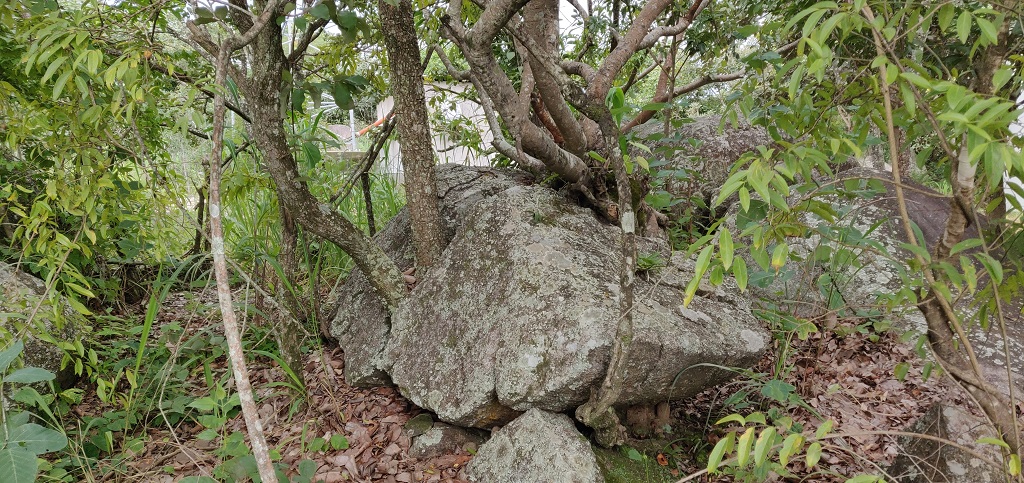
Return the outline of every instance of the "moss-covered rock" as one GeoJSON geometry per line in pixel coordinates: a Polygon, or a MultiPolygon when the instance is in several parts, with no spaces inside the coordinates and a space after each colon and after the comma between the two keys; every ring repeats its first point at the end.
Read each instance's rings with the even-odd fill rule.
{"type": "Polygon", "coordinates": [[[598,463],[606,483],[667,483],[677,481],[665,467],[659,465],[655,457],[645,454],[633,448],[625,447],[612,449],[595,446],[593,448],[598,463]]]}

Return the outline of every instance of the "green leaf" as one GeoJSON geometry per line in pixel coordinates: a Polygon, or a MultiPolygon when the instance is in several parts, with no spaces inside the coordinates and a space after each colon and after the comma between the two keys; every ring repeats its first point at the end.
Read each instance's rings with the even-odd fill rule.
{"type": "Polygon", "coordinates": [[[49,381],[55,379],[55,375],[51,372],[37,367],[27,367],[20,369],[3,378],[4,382],[23,383],[28,384],[45,381],[49,381]]]}
{"type": "Polygon", "coordinates": [[[828,434],[832,429],[834,425],[834,421],[830,419],[824,422],[818,429],[815,434],[817,438],[821,438],[828,434]]]}
{"type": "Polygon", "coordinates": [[[989,255],[985,253],[978,253],[976,256],[981,263],[992,278],[993,282],[997,285],[1001,284],[1003,280],[1003,268],[1001,264],[989,255]]]}
{"type": "Polygon", "coordinates": [[[971,15],[969,11],[964,11],[959,16],[957,20],[957,25],[956,27],[959,40],[962,43],[966,43],[969,37],[971,29],[971,15]]]}
{"type": "Polygon", "coordinates": [[[788,245],[785,243],[780,243],[774,248],[771,259],[771,268],[777,272],[784,266],[788,257],[788,245]]]}
{"type": "Polygon", "coordinates": [[[741,415],[734,413],[722,418],[715,422],[716,425],[721,425],[730,422],[736,422],[741,425],[746,425],[746,419],[741,415]]]}
{"type": "Polygon", "coordinates": [[[799,452],[802,447],[804,439],[801,434],[797,433],[798,434],[790,434],[784,441],[779,453],[779,458],[780,464],[784,467],[788,464],[789,458],[793,455],[799,452]]]}
{"type": "Polygon", "coordinates": [[[761,394],[771,399],[784,403],[789,400],[789,396],[797,389],[793,385],[783,381],[774,379],[764,384],[761,389],[761,394]]]}
{"type": "Polygon", "coordinates": [[[310,479],[314,476],[319,465],[314,461],[307,459],[305,459],[299,462],[298,469],[300,475],[310,479]]]}
{"type": "Polygon", "coordinates": [[[938,12],[938,26],[943,34],[951,24],[955,11],[954,3],[950,2],[943,5],[938,12]]]}
{"type": "Polygon", "coordinates": [[[627,457],[632,460],[635,461],[641,461],[643,460],[643,456],[634,448],[628,448],[627,453],[627,457]]]}
{"type": "Polygon", "coordinates": [[[98,73],[98,68],[101,62],[103,57],[103,53],[98,50],[92,50],[88,53],[86,62],[87,66],[87,70],[90,75],[94,75],[98,73]]]}
{"type": "Polygon", "coordinates": [[[34,423],[29,423],[23,425],[17,426],[10,430],[8,434],[8,447],[15,446],[21,447],[37,455],[43,454],[60,450],[66,447],[68,442],[67,438],[62,434],[51,429],[46,428],[34,423]]]}
{"type": "Polygon", "coordinates": [[[744,258],[736,258],[732,267],[732,271],[737,284],[742,292],[746,289],[748,281],[748,274],[746,264],[744,258]]]}
{"type": "Polygon", "coordinates": [[[757,33],[760,27],[752,24],[739,27],[734,34],[737,38],[745,38],[757,33]]]}
{"type": "Polygon", "coordinates": [[[24,346],[22,341],[20,339],[0,353],[0,374],[5,373],[13,361],[16,360],[23,350],[24,346]]]}
{"type": "Polygon", "coordinates": [[[330,444],[333,449],[338,450],[344,450],[349,448],[349,443],[347,439],[344,435],[340,434],[333,434],[330,439],[330,444]]]}
{"type": "Polygon", "coordinates": [[[738,438],[737,445],[737,465],[741,467],[746,465],[749,459],[751,448],[753,441],[754,427],[750,427],[738,438]]]}
{"type": "Polygon", "coordinates": [[[995,91],[999,91],[1013,76],[1014,72],[1010,69],[1004,66],[998,69],[993,76],[993,86],[995,91]]]}
{"type": "Polygon", "coordinates": [[[968,238],[954,245],[950,252],[950,256],[954,255],[964,250],[966,250],[980,246],[984,241],[980,238],[968,238]]]}
{"type": "Polygon", "coordinates": [[[61,75],[56,82],[53,89],[52,96],[52,101],[57,101],[60,97],[64,88],[71,76],[75,72],[72,70],[68,70],[61,75]]]}
{"type": "Polygon", "coordinates": [[[34,483],[38,469],[38,461],[35,454],[23,448],[15,446],[9,446],[4,449],[0,449],[0,481],[12,483],[34,483]]]}
{"type": "Polygon", "coordinates": [[[188,406],[198,409],[201,411],[211,411],[217,407],[217,403],[213,399],[209,397],[205,397],[194,400],[188,406]]]}
{"type": "Polygon", "coordinates": [[[696,261],[694,276],[687,286],[684,297],[684,306],[688,306],[696,294],[697,289],[700,281],[710,266],[710,260],[713,250],[713,245],[707,245],[700,253],[696,261]]]}
{"type": "Polygon", "coordinates": [[[900,381],[904,381],[908,372],[910,367],[909,363],[905,362],[901,362],[895,366],[894,373],[896,379],[900,381]]]}
{"type": "Polygon", "coordinates": [[[726,452],[730,451],[733,445],[735,436],[735,432],[730,432],[725,437],[718,441],[709,456],[707,467],[708,473],[713,473],[717,472],[718,467],[723,459],[726,452]]]}
{"type": "Polygon", "coordinates": [[[723,268],[727,270],[732,266],[734,254],[734,246],[732,236],[730,232],[726,227],[721,229],[719,241],[719,250],[723,268]]]}
{"type": "Polygon", "coordinates": [[[817,442],[810,444],[807,450],[806,459],[806,465],[809,469],[814,467],[819,461],[821,456],[822,450],[821,444],[817,442]]]}
{"type": "Polygon", "coordinates": [[[207,428],[202,431],[195,436],[202,441],[211,441],[219,436],[218,430],[211,428],[207,428]]]}
{"type": "Polygon", "coordinates": [[[1007,443],[1000,439],[992,437],[984,437],[978,439],[976,443],[983,444],[987,444],[999,446],[1006,449],[1011,449],[1007,443]]]}
{"type": "Polygon", "coordinates": [[[905,249],[922,258],[926,263],[930,262],[930,253],[924,248],[916,244],[902,243],[902,241],[899,245],[900,247],[905,249]]]}
{"type": "Polygon", "coordinates": [[[40,81],[41,84],[45,84],[47,81],[68,58],[65,56],[60,56],[53,61],[48,67],[40,81]]]}
{"type": "Polygon", "coordinates": [[[750,205],[750,195],[749,190],[745,187],[740,187],[738,190],[739,201],[742,209],[745,212],[749,211],[750,205]]]}
{"type": "Polygon", "coordinates": [[[761,434],[757,440],[754,447],[754,463],[758,466],[762,465],[766,460],[769,449],[773,446],[776,434],[776,428],[773,426],[768,426],[761,434]]]}
{"type": "Polygon", "coordinates": [[[981,17],[976,17],[976,21],[981,31],[983,37],[989,44],[993,44],[997,43],[997,31],[995,26],[988,19],[981,17]]]}
{"type": "Polygon", "coordinates": [[[83,315],[91,315],[91,311],[83,304],[74,297],[67,297],[66,301],[75,311],[83,315]]]}
{"type": "Polygon", "coordinates": [[[316,5],[307,12],[314,17],[325,20],[330,20],[330,9],[325,3],[321,2],[316,5]]]}
{"type": "Polygon", "coordinates": [[[923,77],[915,73],[907,71],[899,74],[899,76],[909,81],[913,84],[919,87],[924,89],[928,89],[931,87],[931,83],[923,77]]]}

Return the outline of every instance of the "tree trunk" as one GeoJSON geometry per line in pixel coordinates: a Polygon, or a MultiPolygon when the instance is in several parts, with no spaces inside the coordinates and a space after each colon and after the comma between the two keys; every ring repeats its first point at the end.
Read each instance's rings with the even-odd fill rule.
{"type": "Polygon", "coordinates": [[[264,156],[267,169],[274,181],[278,192],[279,201],[306,231],[334,243],[344,250],[367,277],[390,311],[395,309],[406,293],[403,277],[394,262],[360,230],[328,204],[319,202],[311,193],[299,173],[295,159],[288,145],[281,105],[282,72],[287,68],[280,26],[273,26],[261,32],[255,39],[253,50],[261,54],[253,57],[250,79],[240,85],[251,107],[252,131],[255,142],[264,156]]]}
{"type": "Polygon", "coordinates": [[[402,160],[417,266],[427,267],[432,266],[440,254],[442,246],[441,228],[435,175],[433,146],[428,121],[422,75],[423,69],[421,64],[410,0],[401,0],[394,4],[386,0],[379,0],[378,5],[381,24],[390,65],[392,94],[394,98],[398,132],[401,143],[402,160]]]}
{"type": "Polygon", "coordinates": [[[278,299],[283,301],[283,306],[292,314],[277,318],[273,325],[275,338],[278,344],[282,358],[292,370],[298,372],[302,366],[301,345],[305,331],[301,324],[307,318],[295,293],[296,287],[295,282],[298,269],[297,244],[298,237],[296,224],[287,209],[279,202],[279,210],[282,223],[280,249],[278,257],[282,272],[277,291],[278,299]]]}
{"type": "MultiPolygon", "coordinates": [[[[222,156],[225,106],[224,94],[219,91],[214,97],[213,144],[209,166],[210,177],[209,192],[210,231],[212,243],[212,255],[218,296],[234,379],[253,452],[262,482],[274,483],[278,481],[270,458],[268,445],[265,439],[247,369],[241,334],[233,308],[231,289],[229,283],[224,246],[220,192],[221,174],[220,164],[222,156]]],[[[231,49],[222,44],[217,59],[215,85],[223,88],[226,84],[226,73],[231,49]]]]}

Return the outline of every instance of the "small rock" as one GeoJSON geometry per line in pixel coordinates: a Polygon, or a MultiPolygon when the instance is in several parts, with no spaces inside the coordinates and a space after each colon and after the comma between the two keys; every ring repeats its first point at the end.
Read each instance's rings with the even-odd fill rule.
{"type": "Polygon", "coordinates": [[[431,429],[434,423],[432,417],[426,413],[421,413],[408,421],[404,426],[406,433],[412,438],[419,436],[431,429]]]}
{"type": "Polygon", "coordinates": [[[458,453],[471,450],[475,452],[477,448],[485,439],[481,432],[440,423],[434,423],[433,427],[414,439],[409,450],[409,455],[416,458],[425,459],[447,454],[458,453]]]}
{"type": "Polygon", "coordinates": [[[574,483],[604,482],[594,454],[586,438],[577,431],[571,419],[564,415],[531,409],[500,430],[487,442],[481,446],[479,451],[467,467],[467,475],[471,481],[513,483],[557,482],[574,483]]]}

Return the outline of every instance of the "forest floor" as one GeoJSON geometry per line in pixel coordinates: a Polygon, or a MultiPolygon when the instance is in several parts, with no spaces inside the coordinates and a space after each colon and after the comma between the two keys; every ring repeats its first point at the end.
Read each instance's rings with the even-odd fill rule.
{"type": "MultiPolygon", "coordinates": [[[[762,384],[746,377],[706,391],[686,401],[672,402],[673,434],[703,434],[704,438],[667,438],[661,452],[649,455],[673,478],[683,478],[700,470],[715,442],[727,430],[714,424],[720,417],[733,412],[747,413],[771,408],[759,394],[764,378],[775,375],[795,387],[793,403],[773,405],[810,431],[830,419],[834,421],[834,432],[848,434],[823,452],[821,467],[812,474],[796,460],[787,467],[803,481],[842,481],[857,473],[880,474],[901,450],[895,437],[863,434],[867,431],[901,431],[939,400],[965,407],[964,397],[938,377],[922,380],[923,363],[911,346],[892,331],[878,334],[850,322],[832,321],[839,330],[811,333],[807,340],[791,340],[784,364],[778,361],[780,343],[754,370],[762,374],[762,384]],[[751,394],[746,408],[722,405],[740,390],[751,394]],[[910,366],[902,382],[893,375],[900,362],[910,366]]],[[[270,358],[250,354],[249,368],[269,446],[279,452],[279,461],[291,469],[289,476],[299,475],[299,468],[314,481],[371,481],[375,482],[464,481],[464,467],[473,457],[466,452],[420,460],[409,455],[411,440],[402,427],[409,419],[423,412],[391,388],[354,388],[345,383],[341,349],[326,345],[307,354],[301,376],[305,385],[305,395],[288,388],[288,375],[270,358]]],[[[146,444],[119,463],[102,464],[97,475],[106,481],[174,482],[189,476],[224,475],[223,463],[230,458],[225,436],[233,432],[246,433],[242,416],[233,411],[213,439],[195,419],[185,418],[173,425],[154,418],[142,436],[146,444]]],[[[162,306],[157,327],[173,322],[189,333],[220,331],[215,292],[173,293],[162,306]],[[209,310],[196,311],[197,301],[209,310]]],[[[212,375],[223,377],[229,369],[224,356],[211,360],[188,375],[196,397],[206,396],[212,375]]],[[[79,416],[97,416],[110,409],[91,390],[74,412],[79,416]]],[[[722,477],[702,475],[689,481],[725,481],[722,477]]]]}

